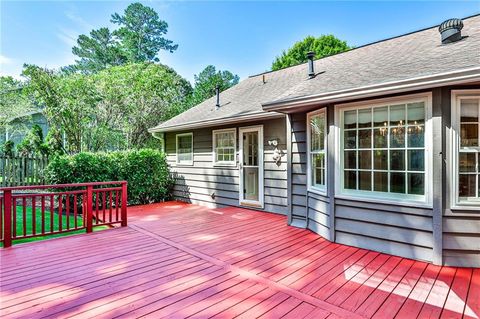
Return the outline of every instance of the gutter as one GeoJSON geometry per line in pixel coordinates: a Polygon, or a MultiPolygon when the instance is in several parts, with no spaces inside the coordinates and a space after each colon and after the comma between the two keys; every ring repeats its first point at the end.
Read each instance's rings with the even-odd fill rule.
{"type": "Polygon", "coordinates": [[[429,88],[449,85],[464,84],[469,82],[480,81],[480,67],[475,67],[458,71],[450,72],[398,81],[389,82],[356,88],[306,96],[293,98],[277,101],[263,103],[262,106],[265,111],[274,111],[286,113],[294,112],[296,107],[329,103],[376,96],[429,88]]]}
{"type": "Polygon", "coordinates": [[[250,113],[245,115],[233,115],[228,117],[210,120],[203,120],[167,126],[165,127],[155,127],[148,130],[148,132],[153,134],[156,133],[168,132],[185,130],[189,129],[193,129],[216,126],[223,125],[234,124],[249,121],[267,119],[271,119],[284,117],[282,113],[268,112],[261,111],[261,112],[250,113]]]}

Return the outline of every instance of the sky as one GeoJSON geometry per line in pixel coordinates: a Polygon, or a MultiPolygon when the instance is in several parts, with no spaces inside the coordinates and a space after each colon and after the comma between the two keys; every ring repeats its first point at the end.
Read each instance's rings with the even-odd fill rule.
{"type": "MultiPolygon", "coordinates": [[[[444,20],[455,17],[461,18],[480,13],[480,0],[472,1],[373,2],[346,1],[329,2],[323,1],[296,2],[292,1],[276,2],[272,1],[209,1],[179,1],[175,2],[153,1],[142,1],[142,3],[155,9],[161,18],[169,24],[167,38],[180,45],[175,53],[163,52],[159,54],[160,62],[172,67],[187,80],[193,82],[194,76],[210,64],[222,70],[228,70],[239,75],[241,79],[269,70],[274,57],[308,35],[319,36],[323,34],[332,34],[353,46],[358,46],[440,24],[444,20]]],[[[109,18],[114,12],[122,13],[131,1],[11,1],[0,0],[0,74],[19,78],[24,62],[50,68],[56,68],[74,63],[75,56],[70,52],[80,34],[87,34],[90,30],[106,26],[114,28],[109,18]]]]}

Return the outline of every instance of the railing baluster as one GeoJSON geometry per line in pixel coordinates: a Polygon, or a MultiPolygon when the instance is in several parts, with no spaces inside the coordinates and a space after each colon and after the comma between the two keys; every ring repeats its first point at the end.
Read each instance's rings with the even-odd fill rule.
{"type": "Polygon", "coordinates": [[[92,232],[93,226],[93,215],[92,211],[93,201],[93,186],[87,186],[87,191],[86,210],[86,232],[88,233],[92,232]]]}
{"type": "Polygon", "coordinates": [[[122,200],[121,213],[121,217],[122,221],[121,222],[121,226],[123,227],[127,226],[127,184],[128,183],[124,182],[122,184],[122,200]]]}
{"type": "Polygon", "coordinates": [[[95,192],[96,196],[95,194],[96,201],[95,210],[95,218],[96,222],[94,223],[98,224],[99,222],[98,218],[99,214],[99,199],[100,193],[97,189],[95,192]]]}
{"type": "Polygon", "coordinates": [[[41,196],[41,214],[42,218],[41,227],[42,235],[45,234],[45,196],[41,196]]]}
{"type": "Polygon", "coordinates": [[[32,209],[32,234],[35,235],[36,235],[36,226],[37,228],[36,221],[36,197],[34,196],[31,197],[32,209]]]}
{"type": "Polygon", "coordinates": [[[119,192],[117,191],[115,191],[115,211],[116,217],[115,221],[118,221],[119,219],[119,192]]]}
{"type": "Polygon", "coordinates": [[[13,225],[12,229],[13,231],[13,238],[16,238],[17,236],[17,211],[16,198],[13,198],[13,217],[12,215],[13,225]]]}
{"type": "Polygon", "coordinates": [[[112,220],[112,197],[113,191],[109,191],[109,221],[111,224],[112,220]]]}
{"type": "Polygon", "coordinates": [[[70,194],[67,193],[66,196],[66,202],[65,206],[66,214],[66,229],[69,230],[70,228],[70,194]]]}
{"type": "Polygon", "coordinates": [[[10,247],[12,244],[12,191],[10,190],[5,190],[4,193],[4,200],[3,198],[4,206],[3,212],[4,226],[4,247],[10,247]]]}
{"type": "Polygon", "coordinates": [[[58,195],[58,230],[61,231],[62,231],[63,227],[62,221],[63,223],[62,216],[63,209],[62,205],[63,195],[64,194],[60,193],[58,195]]]}
{"type": "Polygon", "coordinates": [[[77,201],[78,199],[77,194],[74,194],[74,202],[73,206],[74,214],[74,228],[76,229],[78,228],[77,215],[77,201]]]}
{"type": "Polygon", "coordinates": [[[105,223],[106,221],[106,198],[107,192],[105,191],[101,192],[103,193],[102,198],[102,212],[103,210],[102,217],[102,223],[105,223]]]}
{"type": "Polygon", "coordinates": [[[22,216],[23,220],[22,221],[23,229],[23,233],[22,231],[23,236],[26,236],[27,227],[27,223],[26,221],[27,217],[26,212],[26,205],[27,207],[26,200],[26,196],[22,197],[22,205],[23,203],[22,216]]]}
{"type": "Polygon", "coordinates": [[[54,231],[54,195],[51,195],[50,198],[50,232],[53,233],[54,231]]]}

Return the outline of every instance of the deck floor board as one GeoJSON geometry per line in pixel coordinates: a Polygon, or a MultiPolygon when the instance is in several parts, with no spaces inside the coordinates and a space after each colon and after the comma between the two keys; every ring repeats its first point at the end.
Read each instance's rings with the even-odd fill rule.
{"type": "Polygon", "coordinates": [[[215,209],[175,202],[129,207],[129,227],[17,245],[0,251],[0,314],[2,318],[216,318],[395,318],[480,318],[480,269],[443,267],[330,242],[309,231],[287,226],[284,216],[231,207],[215,209]]]}

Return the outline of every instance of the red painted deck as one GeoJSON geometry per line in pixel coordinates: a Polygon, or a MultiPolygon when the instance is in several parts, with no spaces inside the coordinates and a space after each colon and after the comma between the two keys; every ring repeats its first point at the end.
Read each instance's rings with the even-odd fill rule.
{"type": "Polygon", "coordinates": [[[286,226],[285,217],[236,208],[212,209],[173,202],[128,208],[130,226],[88,234],[18,245],[8,249],[1,249],[0,316],[4,318],[135,318],[139,317],[160,318],[313,318],[480,318],[480,269],[441,267],[361,249],[331,243],[308,231],[286,226]]]}

